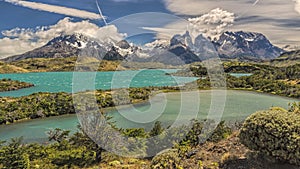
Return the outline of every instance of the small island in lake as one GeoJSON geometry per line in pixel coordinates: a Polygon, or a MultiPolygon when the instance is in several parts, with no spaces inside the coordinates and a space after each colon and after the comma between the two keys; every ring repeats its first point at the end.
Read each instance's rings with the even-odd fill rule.
{"type": "Polygon", "coordinates": [[[6,79],[0,79],[0,92],[9,91],[17,90],[25,88],[33,87],[35,85],[30,83],[24,82],[23,82],[16,80],[8,79],[4,78],[6,79]]]}

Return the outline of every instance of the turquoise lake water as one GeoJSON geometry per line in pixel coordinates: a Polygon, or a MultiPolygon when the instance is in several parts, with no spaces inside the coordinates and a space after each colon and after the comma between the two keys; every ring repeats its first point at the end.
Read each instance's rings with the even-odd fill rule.
{"type": "MultiPolygon", "coordinates": [[[[157,120],[162,121],[164,125],[172,125],[178,116],[179,117],[180,110],[183,106],[184,108],[179,120],[189,120],[195,117],[191,112],[193,111],[195,107],[200,106],[197,110],[197,119],[206,119],[209,110],[211,105],[211,91],[200,91],[199,93],[195,92],[169,93],[157,95],[151,99],[151,103],[145,103],[132,106],[123,106],[118,109],[106,109],[106,111],[113,119],[118,127],[127,128],[136,127],[150,129],[157,120]],[[142,122],[144,121],[135,122],[130,115],[137,110],[144,118],[141,120],[153,120],[149,122],[142,122]],[[150,119],[153,117],[158,117],[154,119],[150,119]],[[199,97],[199,100],[194,98],[199,97]]],[[[223,120],[232,122],[244,120],[248,116],[254,112],[260,110],[264,110],[274,106],[279,106],[287,108],[289,102],[300,101],[295,99],[252,92],[242,91],[232,91],[228,90],[226,96],[224,113],[220,112],[215,116],[222,116],[223,120]]],[[[66,116],[53,117],[42,119],[38,119],[21,122],[9,125],[4,125],[0,126],[0,140],[7,140],[14,137],[24,136],[25,142],[47,142],[47,137],[46,132],[51,129],[60,128],[75,131],[79,121],[76,115],[64,115],[66,116]]]]}
{"type": "Polygon", "coordinates": [[[239,78],[239,77],[250,76],[254,74],[251,73],[229,73],[229,75],[239,78]]]}
{"type": "MultiPolygon", "coordinates": [[[[76,83],[83,83],[88,82],[93,84],[85,84],[86,88],[82,87],[81,90],[92,90],[93,88],[98,89],[105,89],[131,87],[159,86],[170,86],[183,85],[184,83],[191,82],[197,79],[193,77],[178,77],[166,75],[164,74],[169,73],[173,73],[178,70],[172,69],[167,69],[157,70],[149,69],[147,70],[128,71],[108,72],[97,72],[95,79],[94,76],[95,72],[84,72],[76,73],[77,80],[73,82],[76,83]],[[82,78],[78,80],[78,77],[82,78]]],[[[8,78],[12,79],[31,83],[35,85],[34,87],[19,90],[15,91],[4,92],[0,92],[0,96],[8,96],[17,97],[27,95],[38,92],[72,92],[73,72],[47,72],[43,73],[32,73],[10,74],[0,74],[0,79],[4,78],[8,78]]]]}

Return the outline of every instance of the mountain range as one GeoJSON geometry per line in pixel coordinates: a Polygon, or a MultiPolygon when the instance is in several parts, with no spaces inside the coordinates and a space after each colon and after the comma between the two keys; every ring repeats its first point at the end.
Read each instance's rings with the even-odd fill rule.
{"type": "Polygon", "coordinates": [[[136,46],[124,40],[118,42],[113,40],[103,41],[82,35],[83,34],[62,35],[53,39],[43,46],[23,54],[8,57],[1,60],[8,62],[21,60],[29,58],[63,58],[75,56],[84,56],[93,57],[98,59],[111,60],[126,60],[138,62],[159,62],[173,65],[184,64],[201,61],[218,56],[222,59],[227,59],[250,60],[254,61],[261,60],[268,60],[275,59],[285,51],[273,45],[263,34],[251,32],[245,32],[241,31],[237,32],[224,32],[217,40],[211,40],[199,34],[194,40],[187,30],[185,34],[173,36],[169,41],[157,41],[141,46],[136,46]]]}

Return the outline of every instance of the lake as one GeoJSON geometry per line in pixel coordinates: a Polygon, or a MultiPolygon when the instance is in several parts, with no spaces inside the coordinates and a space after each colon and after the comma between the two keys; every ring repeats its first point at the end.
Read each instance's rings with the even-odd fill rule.
{"type": "Polygon", "coordinates": [[[254,74],[251,73],[229,73],[229,75],[239,78],[239,77],[250,76],[254,74]]]}
{"type": "MultiPolygon", "coordinates": [[[[85,80],[89,82],[93,82],[93,84],[90,84],[86,90],[92,89],[92,87],[99,89],[124,88],[129,86],[132,87],[160,86],[173,86],[182,85],[185,83],[192,82],[198,78],[192,77],[179,77],[166,75],[166,73],[173,73],[177,71],[176,69],[163,69],[159,70],[155,69],[147,69],[145,70],[128,71],[106,72],[82,72],[76,73],[76,77],[82,77],[81,81],[74,81],[79,83],[85,80]],[[93,74],[96,74],[95,78],[93,80],[93,74]]],[[[0,92],[0,96],[5,96],[18,97],[32,94],[38,92],[65,92],[72,93],[73,72],[45,72],[43,73],[31,73],[9,74],[0,74],[0,79],[5,78],[9,78],[13,80],[17,80],[26,82],[34,84],[35,86],[30,88],[22,89],[14,91],[4,92],[0,92]]]]}
{"type": "MultiPolygon", "coordinates": [[[[205,119],[208,113],[211,103],[211,92],[207,89],[206,91],[194,92],[165,93],[154,96],[151,100],[152,108],[149,103],[143,103],[132,106],[124,106],[118,107],[118,111],[115,109],[106,109],[106,111],[113,119],[118,127],[126,128],[139,127],[148,129],[152,127],[154,122],[158,120],[163,122],[164,125],[168,125],[174,123],[174,122],[178,116],[180,108],[185,107],[181,120],[188,120],[194,117],[194,114],[189,113],[190,110],[192,112],[195,107],[199,106],[198,113],[196,114],[198,119],[205,119]],[[135,118],[129,115],[135,112],[141,113],[146,121],[133,122],[131,118],[135,118]],[[157,117],[153,121],[152,117],[157,117]],[[146,120],[152,120],[151,122],[147,122],[146,120]],[[199,97],[199,99],[195,99],[195,97],[199,97]],[[125,119],[129,117],[131,120],[125,119]]],[[[226,102],[224,112],[222,115],[222,119],[228,121],[240,121],[244,119],[255,111],[267,109],[273,106],[279,106],[287,108],[289,102],[299,101],[300,100],[283,97],[253,92],[232,90],[228,90],[227,93],[226,102]]],[[[54,117],[25,121],[9,125],[4,125],[0,126],[0,140],[6,140],[15,137],[24,136],[26,142],[47,142],[47,137],[46,132],[51,129],[60,128],[75,131],[78,123],[77,115],[66,115],[64,116],[54,117]]],[[[142,119],[133,119],[137,121],[142,119]]]]}

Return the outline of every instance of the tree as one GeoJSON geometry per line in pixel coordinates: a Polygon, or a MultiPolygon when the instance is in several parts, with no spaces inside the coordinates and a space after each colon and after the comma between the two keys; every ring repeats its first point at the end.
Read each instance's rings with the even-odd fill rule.
{"type": "Polygon", "coordinates": [[[295,103],[289,103],[289,110],[287,111],[292,112],[300,112],[300,101],[299,103],[293,102],[295,103]]]}
{"type": "Polygon", "coordinates": [[[159,135],[164,131],[164,127],[163,129],[162,124],[160,121],[156,121],[153,128],[152,129],[149,133],[150,138],[151,137],[159,135]]]}
{"type": "Polygon", "coordinates": [[[48,137],[49,141],[53,141],[53,140],[59,143],[60,143],[64,140],[69,136],[70,131],[64,130],[57,128],[53,130],[51,130],[47,133],[48,135],[48,137]]]}
{"type": "Polygon", "coordinates": [[[79,147],[84,146],[86,147],[88,151],[92,151],[95,152],[95,162],[101,162],[102,156],[102,154],[105,150],[91,139],[82,129],[81,127],[80,130],[81,131],[76,132],[70,139],[71,144],[75,146],[75,147],[79,147]]]}

